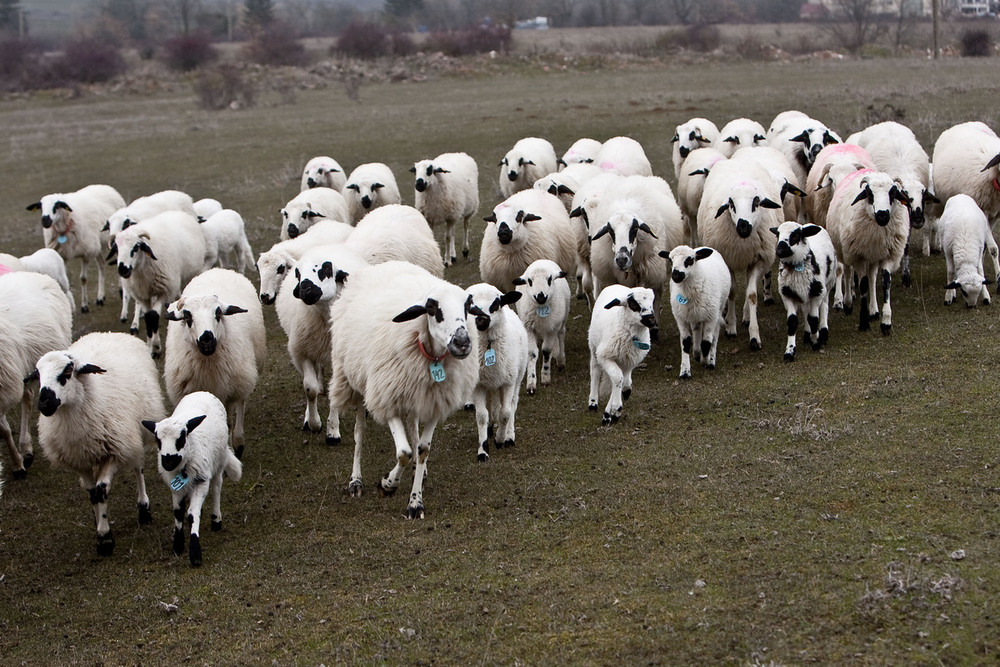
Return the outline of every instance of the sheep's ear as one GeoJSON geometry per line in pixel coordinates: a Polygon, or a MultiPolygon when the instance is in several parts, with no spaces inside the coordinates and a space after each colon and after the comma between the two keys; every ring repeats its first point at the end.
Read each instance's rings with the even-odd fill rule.
{"type": "Polygon", "coordinates": [[[199,415],[188,420],[186,427],[187,433],[189,434],[206,419],[207,415],[199,415]]]}
{"type": "Polygon", "coordinates": [[[945,285],[945,289],[961,289],[961,285],[957,280],[945,285]]]}
{"type": "Polygon", "coordinates": [[[317,274],[319,279],[322,280],[332,278],[334,277],[334,274],[332,262],[326,260],[321,266],[317,274]]]}
{"type": "Polygon", "coordinates": [[[727,203],[720,207],[719,208],[715,216],[717,218],[722,216],[729,208],[729,206],[728,201],[727,203]]]}
{"type": "Polygon", "coordinates": [[[557,165],[564,167],[568,166],[564,159],[560,157],[560,158],[557,159],[557,165]]]}
{"type": "Polygon", "coordinates": [[[825,130],[823,136],[824,146],[836,144],[840,143],[840,140],[829,130],[825,130]]]}
{"type": "Polygon", "coordinates": [[[106,220],[100,231],[110,231],[110,222],[106,220]]]}
{"type": "Polygon", "coordinates": [[[520,285],[524,285],[526,284],[526,280],[522,277],[517,277],[512,280],[512,284],[520,286],[520,285]]]}
{"type": "Polygon", "coordinates": [[[604,305],[605,309],[609,309],[622,305],[620,299],[616,298],[604,305]]]}
{"type": "Polygon", "coordinates": [[[756,145],[757,142],[763,141],[767,138],[764,135],[756,134],[753,137],[753,141],[756,145]]]}
{"type": "Polygon", "coordinates": [[[490,214],[489,215],[484,217],[484,221],[489,222],[496,223],[497,221],[496,215],[495,211],[490,214]]]}
{"type": "Polygon", "coordinates": [[[567,272],[565,271],[561,271],[557,274],[556,279],[558,279],[563,278],[563,279],[567,277],[567,272]]]}
{"type": "Polygon", "coordinates": [[[437,174],[447,173],[451,173],[450,170],[445,169],[441,167],[438,167],[434,169],[434,173],[437,174]]]}
{"type": "Polygon", "coordinates": [[[765,198],[760,201],[760,206],[764,208],[773,209],[778,209],[782,208],[782,205],[777,203],[773,201],[768,198],[765,198]]]}
{"type": "Polygon", "coordinates": [[[785,197],[789,193],[802,198],[806,197],[806,193],[798,187],[790,182],[786,181],[781,190],[780,197],[783,202],[785,197]]]}
{"type": "Polygon", "coordinates": [[[334,277],[335,282],[339,284],[344,284],[347,279],[349,275],[347,272],[338,269],[334,277]]]}
{"type": "MultiPolygon", "coordinates": [[[[500,300],[501,305],[511,305],[518,301],[524,295],[518,291],[514,290],[501,295],[500,300]]],[[[515,279],[515,284],[518,279],[515,279]]]]}
{"type": "Polygon", "coordinates": [[[813,224],[809,224],[801,227],[801,232],[804,237],[810,237],[816,235],[823,229],[817,225],[813,224]]]}
{"type": "Polygon", "coordinates": [[[152,251],[150,247],[146,242],[141,240],[138,244],[138,248],[152,259],[157,261],[157,258],[152,251]]]}
{"type": "Polygon", "coordinates": [[[57,211],[64,208],[67,212],[71,212],[74,210],[65,202],[60,200],[55,203],[52,210],[57,211]]]}
{"type": "Polygon", "coordinates": [[[168,307],[168,308],[164,316],[166,320],[173,321],[182,321],[183,317],[178,314],[178,311],[172,309],[168,307]]]}
{"type": "Polygon", "coordinates": [[[353,191],[360,192],[360,186],[357,184],[352,183],[345,186],[346,189],[353,190],[353,191]]]}
{"type": "Polygon", "coordinates": [[[671,143],[675,143],[679,141],[679,133],[675,132],[673,136],[670,141],[671,143]]]}
{"type": "Polygon", "coordinates": [[[780,237],[780,235],[778,227],[771,227],[770,230],[776,237],[780,237]]]}
{"type": "Polygon", "coordinates": [[[150,420],[142,420],[141,422],[142,426],[155,435],[157,422],[150,420]]]}
{"type": "Polygon", "coordinates": [[[689,176],[704,175],[708,175],[710,169],[706,168],[702,168],[691,172],[688,174],[689,176]]]}
{"type": "Polygon", "coordinates": [[[890,190],[890,199],[894,199],[898,201],[904,205],[908,207],[911,202],[909,197],[905,194],[901,188],[897,186],[893,186],[890,190]]]}
{"type": "Polygon", "coordinates": [[[521,221],[522,223],[536,221],[542,219],[541,216],[531,213],[526,213],[523,217],[521,221]]]}
{"type": "Polygon", "coordinates": [[[106,370],[97,366],[93,364],[88,363],[76,369],[76,375],[91,374],[102,374],[106,372],[106,370]]]}
{"type": "Polygon", "coordinates": [[[657,255],[663,258],[669,258],[669,252],[665,250],[660,250],[657,255]]]}
{"type": "Polygon", "coordinates": [[[322,213],[311,210],[306,212],[306,216],[311,220],[315,218],[325,218],[326,216],[322,213]]]}
{"type": "Polygon", "coordinates": [[[927,191],[925,191],[923,195],[923,199],[924,203],[928,203],[928,202],[936,204],[940,204],[941,203],[940,199],[933,194],[927,191]]]}
{"type": "Polygon", "coordinates": [[[703,247],[696,250],[695,255],[696,260],[701,260],[705,259],[710,256],[714,253],[714,249],[707,247],[703,247]]]}
{"type": "Polygon", "coordinates": [[[852,201],[852,206],[862,201],[866,201],[871,193],[870,188],[865,187],[857,196],[853,202],[852,201]]]}
{"type": "Polygon", "coordinates": [[[24,378],[23,383],[26,385],[39,380],[40,378],[39,372],[38,372],[37,368],[32,370],[28,376],[24,378]]]}
{"type": "Polygon", "coordinates": [[[399,323],[413,320],[422,315],[427,313],[426,305],[418,304],[410,307],[401,313],[394,317],[392,321],[395,323],[399,323]]]}
{"type": "Polygon", "coordinates": [[[248,312],[247,309],[234,305],[230,305],[225,308],[222,314],[227,316],[232,315],[248,312]]]}
{"type": "Polygon", "coordinates": [[[1000,153],[993,157],[981,171],[984,172],[1000,164],[1000,153]]]}
{"type": "Polygon", "coordinates": [[[794,142],[800,142],[805,144],[809,143],[808,131],[804,131],[798,135],[794,137],[789,139],[789,141],[794,142]]]}
{"type": "Polygon", "coordinates": [[[558,184],[556,195],[575,195],[574,191],[564,184],[558,184]]]}
{"type": "Polygon", "coordinates": [[[659,239],[653,232],[647,224],[644,222],[638,225],[638,229],[646,233],[654,239],[659,239]]]}
{"type": "Polygon", "coordinates": [[[409,168],[409,172],[415,174],[416,172],[416,166],[412,166],[409,168]]]}
{"type": "Polygon", "coordinates": [[[40,210],[41,209],[41,205],[40,200],[39,202],[35,202],[27,206],[26,209],[28,211],[40,210]]]}
{"type": "Polygon", "coordinates": [[[609,223],[604,226],[595,234],[591,238],[591,242],[595,241],[604,235],[610,233],[612,230],[610,223],[609,223]]]}
{"type": "Polygon", "coordinates": [[[113,265],[117,263],[117,261],[115,258],[117,254],[117,247],[113,245],[110,249],[105,259],[109,265],[113,265]]]}
{"type": "Polygon", "coordinates": [[[571,210],[568,216],[573,217],[581,217],[585,215],[584,210],[582,206],[579,206],[571,210]]]}

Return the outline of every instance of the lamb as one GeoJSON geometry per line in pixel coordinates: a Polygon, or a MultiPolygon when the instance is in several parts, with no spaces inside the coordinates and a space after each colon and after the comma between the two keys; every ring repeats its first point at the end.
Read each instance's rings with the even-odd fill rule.
{"type": "Polygon", "coordinates": [[[536,137],[528,137],[517,141],[500,162],[499,185],[501,194],[505,199],[520,191],[532,188],[535,181],[545,175],[557,171],[557,160],[554,148],[548,140],[536,137]]]}
{"type": "Polygon", "coordinates": [[[586,163],[593,163],[595,160],[602,146],[602,142],[589,138],[581,138],[576,140],[557,162],[558,168],[561,170],[573,164],[586,163]]]}
{"type": "Polygon", "coordinates": [[[513,447],[515,443],[515,418],[519,396],[519,389],[527,371],[528,361],[528,334],[520,318],[509,306],[522,298],[521,291],[502,293],[493,285],[479,283],[469,287],[466,292],[471,300],[469,311],[475,318],[480,356],[479,380],[473,393],[479,444],[477,459],[481,462],[489,461],[489,440],[494,439],[496,448],[513,447]],[[498,424],[495,433],[492,419],[498,424]]]}
{"type": "Polygon", "coordinates": [[[672,161],[675,175],[679,182],[682,174],[689,172],[682,167],[689,155],[694,151],[699,149],[710,148],[718,136],[719,130],[715,123],[705,118],[695,117],[677,126],[675,133],[671,140],[672,146],[672,161]]]}
{"type": "Polygon", "coordinates": [[[244,446],[244,418],[246,403],[253,391],[266,360],[266,339],[262,310],[253,286],[247,278],[231,270],[216,268],[199,275],[190,281],[179,298],[169,305],[166,316],[169,321],[166,342],[164,373],[168,398],[175,404],[185,395],[198,391],[211,391],[226,405],[232,427],[232,446],[238,458],[242,457],[244,446]]]}
{"type": "Polygon", "coordinates": [[[315,247],[303,254],[294,266],[293,275],[296,281],[293,291],[293,297],[299,299],[305,304],[311,306],[322,301],[328,308],[339,295],[347,276],[371,264],[357,252],[346,244],[329,244],[315,247]]]}
{"type": "Polygon", "coordinates": [[[206,244],[206,253],[204,261],[204,270],[208,270],[217,264],[225,269],[228,260],[224,259],[234,252],[236,256],[236,268],[242,274],[246,267],[254,265],[253,253],[246,235],[243,218],[239,213],[231,209],[223,209],[200,224],[206,244]]]}
{"type": "Polygon", "coordinates": [[[592,178],[604,173],[599,167],[594,164],[586,162],[574,162],[558,171],[548,174],[534,182],[533,189],[545,191],[560,198],[569,213],[572,209],[573,197],[583,184],[592,178]]]}
{"type": "Polygon", "coordinates": [[[39,381],[38,407],[41,413],[38,424],[38,438],[42,451],[54,466],[68,468],[79,475],[81,487],[88,492],[96,520],[98,555],[111,556],[115,543],[108,519],[107,505],[113,476],[121,468],[131,469],[136,475],[138,490],[138,517],[141,525],[152,521],[143,473],[145,447],[152,447],[153,437],[140,425],[143,418],[161,419],[165,414],[157,369],[141,341],[125,333],[100,332],[85,335],[66,349],[48,352],[39,359],[30,378],[39,381]]]}
{"type": "Polygon", "coordinates": [[[103,268],[101,264],[103,248],[107,242],[107,236],[101,231],[110,214],[125,206],[124,200],[115,189],[107,185],[89,185],[75,192],[62,194],[47,194],[38,201],[27,206],[27,211],[40,210],[44,247],[57,250],[66,262],[79,256],[82,264],[80,276],[81,288],[81,313],[89,312],[89,302],[86,288],[88,267],[91,261],[95,261],[98,280],[96,304],[103,305],[105,297],[103,268]]]}
{"type": "Polygon", "coordinates": [[[767,145],[765,130],[760,123],[746,118],[739,118],[730,121],[719,130],[719,134],[711,146],[718,150],[729,159],[740,148],[767,145]]]}
{"type": "Polygon", "coordinates": [[[126,229],[117,235],[115,242],[118,252],[118,273],[125,280],[124,287],[144,312],[147,342],[151,356],[158,357],[160,350],[159,320],[161,311],[165,305],[179,296],[184,285],[204,268],[205,240],[199,224],[192,215],[179,211],[167,211],[126,229]]]}
{"type": "Polygon", "coordinates": [[[397,465],[379,483],[380,492],[390,496],[398,487],[403,470],[415,459],[414,479],[406,514],[408,518],[424,517],[422,487],[433,434],[437,424],[465,404],[477,384],[479,373],[478,339],[469,334],[468,297],[463,290],[409,263],[392,261],[371,266],[350,277],[349,286],[331,308],[331,377],[328,391],[332,405],[339,411],[356,408],[354,461],[348,492],[359,497],[363,488],[360,463],[367,413],[379,423],[388,425],[395,443],[397,465]],[[407,437],[407,429],[412,437],[413,447],[407,437]]]}
{"type": "Polygon", "coordinates": [[[716,163],[727,159],[722,153],[711,147],[693,149],[684,162],[684,167],[678,177],[677,198],[689,235],[691,245],[697,245],[699,238],[697,223],[697,216],[700,205],[706,179],[709,172],[716,163]]]}
{"type": "MultiPolygon", "coordinates": [[[[726,160],[716,164],[708,175],[698,215],[698,227],[704,244],[713,248],[723,256],[730,271],[731,285],[728,301],[726,331],[728,336],[736,336],[735,273],[745,271],[747,275],[746,296],[743,309],[743,321],[749,325],[750,350],[760,350],[760,333],[757,318],[757,281],[768,272],[774,261],[776,240],[769,229],[780,224],[782,215],[779,189],[767,171],[753,160],[726,160]]],[[[769,296],[765,284],[765,303],[769,296]]]]}
{"type": "Polygon", "coordinates": [[[24,479],[34,459],[33,446],[29,423],[31,404],[33,400],[32,384],[24,382],[40,357],[48,351],[68,348],[71,341],[71,324],[73,307],[59,287],[49,276],[31,272],[12,272],[0,275],[0,436],[6,444],[13,462],[12,471],[14,479],[24,479]],[[21,415],[18,447],[15,443],[6,415],[19,402],[21,406],[21,415]]]}
{"type": "Polygon", "coordinates": [[[528,356],[529,364],[526,377],[526,390],[529,395],[535,394],[537,383],[537,373],[540,343],[542,360],[541,385],[551,384],[551,365],[553,361],[559,370],[565,368],[565,336],[570,307],[570,289],[565,279],[567,275],[556,262],[544,258],[531,263],[522,275],[512,281],[526,297],[516,302],[517,313],[528,333],[528,356]]]}
{"type": "Polygon", "coordinates": [[[202,566],[202,551],[200,541],[200,523],[202,506],[211,489],[213,495],[210,526],[213,533],[222,530],[221,495],[223,476],[239,483],[242,475],[242,465],[228,445],[228,433],[226,409],[219,399],[209,392],[200,391],[189,394],[181,399],[170,416],[159,421],[143,420],[141,425],[155,436],[158,450],[158,468],[161,477],[171,490],[174,519],[173,554],[180,555],[184,552],[185,540],[183,531],[185,512],[190,523],[190,540],[189,557],[192,568],[202,566]]]}
{"type": "Polygon", "coordinates": [[[222,204],[217,200],[213,198],[202,198],[193,203],[194,211],[200,222],[206,220],[213,215],[223,210],[222,204]]]}
{"type": "Polygon", "coordinates": [[[604,142],[595,162],[603,171],[618,174],[624,176],[652,176],[652,168],[643,148],[638,141],[624,136],[617,136],[604,142]]]}
{"type": "Polygon", "coordinates": [[[69,301],[72,310],[75,310],[75,300],[70,289],[64,261],[57,251],[47,248],[42,248],[29,255],[17,257],[4,253],[0,253],[0,264],[13,271],[25,271],[47,275],[57,282],[69,301]]]}
{"type": "Polygon", "coordinates": [[[982,122],[965,122],[947,129],[939,135],[933,150],[933,192],[940,201],[946,201],[957,194],[968,194],[986,215],[992,226],[1000,217],[1000,139],[993,130],[982,122]]]}
{"type": "Polygon", "coordinates": [[[374,162],[360,165],[352,171],[341,191],[346,200],[350,217],[346,220],[354,224],[358,222],[368,213],[372,210],[385,205],[403,203],[396,180],[390,168],[383,163],[374,162]]]}
{"type": "Polygon", "coordinates": [[[418,161],[410,170],[415,176],[415,206],[431,226],[441,223],[445,227],[444,240],[444,265],[449,266],[456,262],[455,233],[456,225],[461,221],[464,230],[463,257],[469,257],[469,220],[479,209],[478,165],[467,153],[443,153],[435,158],[418,161]]]}
{"type": "Polygon", "coordinates": [[[828,146],[820,151],[815,159],[806,181],[806,218],[809,222],[825,228],[829,206],[837,187],[843,178],[861,169],[875,169],[875,165],[867,151],[859,146],[849,143],[842,143],[828,146]]]}
{"type": "Polygon", "coordinates": [[[566,210],[558,198],[545,192],[530,189],[518,192],[496,206],[491,214],[484,219],[489,223],[484,233],[479,262],[482,281],[492,284],[502,291],[511,289],[514,279],[522,275],[529,264],[538,259],[551,259],[562,267],[574,267],[577,263],[576,238],[566,210]]]}
{"type": "Polygon", "coordinates": [[[809,339],[813,350],[818,350],[827,343],[829,334],[828,319],[830,295],[834,292],[837,276],[837,262],[835,250],[830,236],[826,230],[816,225],[801,225],[792,221],[787,221],[771,230],[777,238],[776,252],[779,263],[779,290],[786,309],[788,338],[784,355],[784,360],[790,362],[795,360],[798,319],[797,313],[800,309],[806,318],[809,329],[809,339]]]}
{"type": "Polygon", "coordinates": [[[986,286],[992,282],[985,277],[983,266],[983,254],[988,249],[995,280],[1000,274],[1000,264],[997,244],[993,237],[987,218],[971,197],[963,194],[953,195],[947,202],[939,222],[942,239],[943,252],[946,260],[948,282],[945,293],[945,304],[949,305],[954,302],[956,288],[961,291],[968,308],[975,308],[981,295],[986,306],[990,304],[989,293],[986,286]]]}
{"type": "Polygon", "coordinates": [[[696,360],[700,354],[703,365],[710,370],[715,368],[719,335],[725,320],[725,309],[731,286],[730,272],[721,254],[708,247],[693,248],[686,245],[679,245],[668,252],[662,251],[660,255],[668,257],[672,265],[670,291],[671,309],[680,334],[681,350],[680,379],[691,379],[691,354],[693,349],[696,360]]]}
{"type": "Polygon", "coordinates": [[[338,162],[329,156],[317,156],[310,159],[306,164],[302,175],[300,191],[318,187],[326,187],[338,191],[342,190],[347,181],[345,172],[338,162]]]}
{"type": "Polygon", "coordinates": [[[804,185],[808,174],[814,163],[815,159],[822,149],[827,146],[842,143],[840,136],[821,122],[807,116],[803,116],[780,121],[776,118],[778,124],[772,126],[767,135],[767,145],[781,152],[788,160],[794,170],[797,184],[804,185]]]}
{"type": "Polygon", "coordinates": [[[323,220],[310,227],[302,234],[293,239],[281,241],[259,255],[256,264],[260,282],[259,294],[261,303],[267,305],[275,303],[279,288],[296,262],[306,250],[317,245],[342,242],[353,232],[354,228],[346,223],[329,220],[323,220]]]}
{"type": "Polygon", "coordinates": [[[650,348],[650,330],[657,328],[652,289],[644,288],[630,288],[619,285],[610,285],[602,290],[595,303],[588,334],[590,354],[590,391],[588,409],[596,412],[601,392],[610,385],[610,395],[603,414],[602,425],[609,425],[621,417],[624,403],[632,393],[632,370],[644,360],[650,348]]]}
{"type": "Polygon", "coordinates": [[[330,188],[318,187],[303,191],[291,199],[281,211],[282,225],[280,236],[281,240],[286,240],[297,237],[322,219],[347,223],[351,222],[351,216],[346,199],[341,193],[330,188]]]}
{"type": "Polygon", "coordinates": [[[842,179],[831,202],[827,220],[827,228],[844,268],[844,284],[843,306],[846,313],[851,311],[853,300],[850,288],[854,272],[861,276],[858,285],[861,304],[859,319],[859,331],[870,330],[869,320],[878,317],[879,304],[871,293],[878,286],[877,294],[881,302],[881,331],[885,336],[891,333],[891,310],[890,297],[891,273],[899,268],[908,235],[909,225],[907,218],[908,199],[902,194],[899,182],[885,173],[872,170],[860,170],[842,179]]]}

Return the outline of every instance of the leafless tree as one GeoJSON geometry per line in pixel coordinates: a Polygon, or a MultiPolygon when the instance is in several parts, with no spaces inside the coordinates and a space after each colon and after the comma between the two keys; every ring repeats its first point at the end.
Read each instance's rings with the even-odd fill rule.
{"type": "Polygon", "coordinates": [[[856,52],[866,45],[872,43],[886,34],[887,26],[883,14],[879,11],[881,3],[877,0],[833,0],[833,11],[830,21],[826,24],[827,28],[840,45],[849,51],[856,52]]]}
{"type": "Polygon", "coordinates": [[[686,25],[695,22],[698,18],[698,9],[700,0],[669,0],[669,6],[677,22],[686,25]]]}

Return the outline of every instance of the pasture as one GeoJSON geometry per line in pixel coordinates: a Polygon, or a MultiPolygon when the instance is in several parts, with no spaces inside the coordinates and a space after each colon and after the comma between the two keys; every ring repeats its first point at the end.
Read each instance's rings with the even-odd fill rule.
{"type": "MultiPolygon", "coordinates": [[[[943,306],[944,259],[916,258],[912,288],[894,281],[892,336],[857,331],[856,318],[831,313],[830,345],[818,354],[801,345],[795,364],[784,364],[785,320],[781,305],[761,309],[762,351],[750,353],[746,335],[720,343],[718,368],[679,382],[677,331],[668,308],[660,312],[660,340],[638,372],[622,421],[607,428],[588,410],[587,309],[581,300],[572,305],[565,370],[519,405],[517,445],[477,464],[475,418],[461,411],[437,429],[424,494],[426,520],[405,520],[405,491],[381,499],[374,484],[393,464],[389,431],[371,425],[364,454],[365,495],[357,500],[343,495],[352,458],[351,417],[344,419],[345,443],[335,448],[300,430],[304,398],[272,306],[267,308],[268,365],[248,409],[243,481],[223,485],[224,531],[203,534],[204,566],[197,570],[171,552],[170,500],[150,454],[147,474],[154,524],[137,526],[132,476],[120,473],[111,494],[110,514],[118,545],[112,558],[96,556],[92,510],[75,477],[38,457],[25,482],[6,479],[0,503],[0,664],[770,664],[990,664],[1000,657],[1000,588],[995,374],[1000,304],[974,310],[943,306]]],[[[474,232],[472,260],[448,269],[445,277],[464,286],[478,281],[478,246],[497,192],[497,162],[520,136],[544,136],[562,153],[577,137],[631,136],[643,144],[657,174],[673,179],[669,143],[675,125],[695,115],[723,122],[743,115],[768,124],[777,112],[797,107],[846,135],[877,120],[892,105],[930,151],[939,132],[960,121],[979,120],[998,128],[996,71],[992,59],[929,61],[920,59],[681,65],[668,62],[580,71],[522,60],[495,73],[363,86],[355,103],[338,87],[298,92],[296,103],[229,112],[201,112],[192,94],[48,96],[0,102],[5,148],[0,154],[0,249],[22,255],[41,244],[37,215],[23,209],[42,195],[104,181],[130,199],[169,187],[216,199],[244,214],[255,254],[278,240],[278,209],[296,193],[301,166],[313,155],[330,154],[348,169],[364,161],[386,161],[412,204],[409,165],[442,152],[463,149],[479,162],[482,205],[474,232]]],[[[74,318],[74,334],[119,329],[117,279],[109,269],[109,304],[74,318]]],[[[68,267],[75,288],[79,265],[68,267]]]]}

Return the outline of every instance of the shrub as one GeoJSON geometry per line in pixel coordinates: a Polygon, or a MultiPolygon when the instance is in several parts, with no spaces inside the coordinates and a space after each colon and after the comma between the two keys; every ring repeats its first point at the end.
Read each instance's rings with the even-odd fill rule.
{"type": "Polygon", "coordinates": [[[655,44],[658,49],[664,51],[675,51],[679,49],[686,49],[706,53],[718,49],[721,43],[721,33],[715,25],[693,25],[680,29],[669,30],[656,37],[655,44]]]}
{"type": "Polygon", "coordinates": [[[214,69],[203,69],[194,81],[193,86],[201,107],[210,110],[218,110],[232,107],[234,104],[240,107],[249,107],[255,105],[255,90],[244,78],[240,70],[236,65],[224,64],[214,69]]]}
{"type": "Polygon", "coordinates": [[[402,32],[396,32],[391,35],[392,49],[393,56],[407,56],[416,53],[418,49],[410,34],[402,32]]]}
{"type": "Polygon", "coordinates": [[[331,55],[339,55],[362,59],[373,59],[390,54],[391,44],[389,32],[380,24],[368,21],[355,20],[348,24],[336,41],[330,48],[331,55]]]}
{"type": "Polygon", "coordinates": [[[106,82],[125,71],[125,61],[118,49],[101,40],[90,38],[77,38],[66,43],[63,55],[53,63],[52,71],[56,78],[75,83],[91,83],[106,82]]]}
{"type": "Polygon", "coordinates": [[[165,42],[163,46],[163,59],[169,68],[178,71],[191,71],[206,63],[218,58],[218,52],[212,44],[207,32],[196,32],[186,35],[180,35],[165,42]]]}
{"type": "Polygon", "coordinates": [[[283,66],[301,66],[307,64],[308,59],[305,48],[298,39],[296,31],[288,24],[276,20],[266,25],[257,29],[246,47],[246,54],[251,61],[262,65],[283,66]]]}
{"type": "Polygon", "coordinates": [[[509,47],[511,40],[511,28],[500,26],[477,26],[464,30],[441,32],[434,33],[429,36],[424,49],[431,51],[440,51],[446,55],[454,57],[494,51],[506,51],[509,47]]]}
{"type": "Polygon", "coordinates": [[[30,40],[24,40],[16,38],[11,38],[0,41],[0,77],[6,80],[22,79],[33,66],[37,67],[37,62],[41,52],[41,48],[39,44],[30,40]]]}
{"type": "Polygon", "coordinates": [[[993,41],[988,31],[981,29],[965,29],[960,37],[960,52],[962,57],[983,57],[992,55],[993,45],[993,41]]]}

